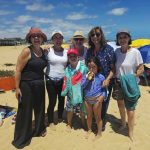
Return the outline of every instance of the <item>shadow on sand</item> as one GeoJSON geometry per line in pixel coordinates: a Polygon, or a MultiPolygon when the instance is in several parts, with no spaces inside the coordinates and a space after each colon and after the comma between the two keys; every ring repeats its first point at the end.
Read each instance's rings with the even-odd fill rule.
{"type": "Polygon", "coordinates": [[[121,120],[117,118],[113,115],[111,114],[107,114],[107,122],[109,122],[111,127],[113,131],[119,134],[126,136],[128,136],[128,127],[124,128],[126,129],[120,130],[119,131],[120,125],[121,120]]]}

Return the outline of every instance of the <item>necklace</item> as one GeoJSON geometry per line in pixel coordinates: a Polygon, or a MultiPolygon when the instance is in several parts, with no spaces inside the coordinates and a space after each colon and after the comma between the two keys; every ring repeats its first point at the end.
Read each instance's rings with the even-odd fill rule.
{"type": "Polygon", "coordinates": [[[36,57],[41,57],[42,55],[42,53],[41,48],[37,49],[33,47],[32,46],[33,53],[34,53],[36,57]]]}

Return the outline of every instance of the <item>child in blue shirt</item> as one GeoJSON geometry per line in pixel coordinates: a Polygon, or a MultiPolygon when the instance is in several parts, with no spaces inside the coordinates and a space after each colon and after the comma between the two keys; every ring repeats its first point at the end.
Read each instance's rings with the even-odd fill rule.
{"type": "Polygon", "coordinates": [[[102,132],[102,124],[101,113],[102,103],[104,99],[106,96],[106,89],[102,87],[103,82],[105,79],[105,78],[100,72],[100,65],[98,59],[95,57],[88,59],[86,64],[87,64],[89,71],[88,73],[83,76],[81,83],[82,88],[83,92],[84,100],[87,113],[87,118],[88,134],[87,134],[88,136],[90,132],[91,134],[91,129],[92,123],[93,113],[96,121],[98,131],[96,137],[100,137],[102,132]]]}

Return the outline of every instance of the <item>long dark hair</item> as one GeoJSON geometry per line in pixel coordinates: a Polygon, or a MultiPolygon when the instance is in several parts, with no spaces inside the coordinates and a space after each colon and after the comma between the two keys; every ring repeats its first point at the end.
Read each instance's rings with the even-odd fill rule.
{"type": "Polygon", "coordinates": [[[90,47],[90,49],[94,49],[93,50],[95,49],[95,45],[94,44],[91,40],[91,35],[95,33],[96,33],[97,30],[99,30],[101,35],[101,38],[100,43],[101,47],[104,47],[106,44],[107,43],[103,32],[101,27],[97,26],[93,28],[92,28],[88,34],[88,43],[90,47]]]}
{"type": "Polygon", "coordinates": [[[101,70],[101,65],[99,59],[96,57],[92,57],[88,59],[87,58],[86,65],[87,67],[89,63],[94,62],[92,63],[96,64],[97,68],[98,68],[97,72],[99,73],[101,70]]]}

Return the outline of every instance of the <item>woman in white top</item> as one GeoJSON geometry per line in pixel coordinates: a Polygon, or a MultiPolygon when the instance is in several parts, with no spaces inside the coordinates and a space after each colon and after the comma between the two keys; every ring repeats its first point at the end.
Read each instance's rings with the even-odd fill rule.
{"type": "Polygon", "coordinates": [[[125,107],[127,111],[128,120],[129,136],[132,141],[133,141],[133,133],[134,123],[135,113],[135,109],[137,102],[137,100],[135,103],[127,101],[125,97],[121,88],[119,80],[120,76],[128,74],[132,74],[136,76],[137,80],[138,83],[139,79],[138,77],[142,74],[144,70],[143,66],[143,62],[142,57],[139,51],[135,48],[130,47],[131,41],[131,36],[129,32],[125,30],[122,30],[116,34],[116,44],[122,47],[118,48],[117,48],[115,52],[116,56],[116,75],[115,86],[117,86],[119,87],[117,91],[114,95],[112,93],[113,98],[117,100],[118,106],[120,112],[122,124],[120,130],[124,129],[126,126],[126,120],[125,107]]]}
{"type": "Polygon", "coordinates": [[[54,31],[51,38],[53,42],[54,46],[52,47],[48,50],[47,59],[48,62],[46,72],[46,87],[48,94],[49,99],[49,103],[47,111],[48,117],[48,122],[50,126],[53,126],[54,124],[54,108],[56,104],[57,98],[58,96],[58,120],[59,122],[62,121],[62,117],[64,109],[64,97],[61,96],[62,87],[64,74],[64,70],[67,64],[67,50],[66,50],[62,47],[63,39],[63,35],[61,31],[54,31]]]}

